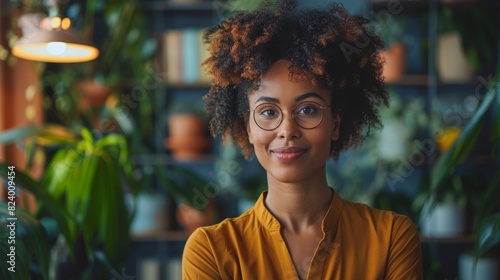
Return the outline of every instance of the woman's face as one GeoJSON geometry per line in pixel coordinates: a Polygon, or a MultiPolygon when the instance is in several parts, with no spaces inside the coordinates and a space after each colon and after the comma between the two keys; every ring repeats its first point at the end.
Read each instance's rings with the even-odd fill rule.
{"type": "Polygon", "coordinates": [[[339,133],[340,117],[333,115],[330,107],[331,101],[331,93],[325,88],[318,86],[313,86],[310,81],[289,81],[289,62],[285,60],[279,60],[270,67],[268,71],[264,73],[261,79],[259,88],[248,95],[249,101],[250,113],[247,125],[247,130],[250,143],[254,146],[255,153],[260,163],[275,180],[285,183],[300,183],[324,175],[326,162],[330,154],[331,141],[338,140],[339,133]],[[291,117],[294,112],[295,119],[291,117]],[[281,115],[284,117],[280,123],[281,115]],[[308,129],[303,127],[313,127],[308,129]]]}

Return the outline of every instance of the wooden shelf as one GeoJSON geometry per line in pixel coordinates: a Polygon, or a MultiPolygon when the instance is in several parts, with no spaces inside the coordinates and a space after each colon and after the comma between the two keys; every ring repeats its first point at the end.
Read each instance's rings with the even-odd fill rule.
{"type": "Polygon", "coordinates": [[[403,75],[400,79],[396,81],[386,82],[387,85],[398,86],[426,86],[428,85],[430,81],[430,77],[427,75],[403,75]]]}

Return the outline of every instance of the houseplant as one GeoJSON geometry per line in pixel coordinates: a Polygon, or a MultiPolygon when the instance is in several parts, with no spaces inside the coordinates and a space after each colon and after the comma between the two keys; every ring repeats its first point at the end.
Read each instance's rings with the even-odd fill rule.
{"type": "MultiPolygon", "coordinates": [[[[0,249],[3,255],[11,254],[10,245],[15,245],[16,263],[16,272],[9,271],[10,264],[7,262],[0,263],[0,274],[2,279],[31,279],[31,277],[41,277],[44,279],[50,279],[50,268],[52,262],[48,245],[53,243],[53,236],[59,235],[63,236],[70,255],[74,258],[74,251],[72,245],[75,239],[75,228],[70,227],[70,223],[75,222],[74,218],[65,209],[60,202],[55,199],[43,186],[40,182],[33,179],[27,174],[11,165],[0,163],[0,178],[2,178],[7,186],[9,181],[15,184],[15,188],[32,193],[36,198],[39,206],[37,211],[33,214],[27,212],[20,208],[16,207],[15,211],[16,223],[16,243],[1,242],[0,249]],[[55,221],[57,225],[56,231],[51,225],[51,221],[55,221]]],[[[11,230],[7,226],[7,217],[12,217],[8,210],[13,205],[2,201],[0,209],[0,234],[3,240],[7,240],[11,230]]],[[[8,197],[8,202],[12,202],[8,197]]]]}
{"type": "Polygon", "coordinates": [[[172,165],[168,166],[158,165],[154,168],[160,184],[175,200],[177,204],[176,216],[179,223],[187,232],[191,232],[198,227],[212,224],[218,221],[218,212],[216,203],[216,199],[219,194],[219,190],[217,185],[189,168],[181,165],[172,165]]]}
{"type": "MultiPolygon", "coordinates": [[[[500,73],[496,73],[491,82],[487,91],[482,98],[481,104],[464,127],[457,139],[449,149],[440,156],[431,171],[431,177],[428,194],[425,199],[427,203],[420,205],[421,209],[420,214],[422,220],[432,212],[438,201],[438,194],[448,191],[449,186],[445,182],[457,174],[458,168],[461,162],[465,160],[477,143],[482,129],[489,135],[488,139],[492,148],[493,158],[495,158],[494,154],[498,152],[500,140],[500,100],[496,85],[500,77],[500,73]],[[485,123],[490,126],[485,127],[485,123]]],[[[498,161],[491,164],[496,167],[494,174],[489,176],[489,182],[486,189],[480,196],[473,229],[474,233],[474,243],[471,251],[473,259],[476,262],[489,251],[500,245],[500,209],[495,201],[500,193],[500,170],[498,161]]],[[[480,174],[481,168],[476,166],[476,171],[480,174]]]]}
{"type": "Polygon", "coordinates": [[[58,149],[48,164],[43,176],[37,183],[58,203],[62,203],[63,210],[74,218],[67,221],[73,243],[65,248],[69,250],[72,246],[82,245],[84,254],[77,258],[73,258],[69,263],[75,266],[73,273],[96,277],[100,275],[109,275],[114,268],[118,270],[124,259],[129,239],[128,232],[131,216],[125,204],[125,184],[134,195],[138,190],[131,176],[131,171],[126,140],[122,135],[110,134],[96,140],[87,129],[82,129],[81,133],[77,134],[64,127],[55,125],[44,126],[30,126],[12,129],[0,135],[0,143],[5,144],[23,140],[28,140],[37,145],[48,146],[58,145],[58,149]]]}
{"type": "Polygon", "coordinates": [[[405,32],[406,21],[404,19],[393,16],[386,22],[382,21],[377,21],[373,23],[373,26],[384,43],[385,44],[385,48],[381,55],[385,62],[383,73],[386,82],[393,82],[398,81],[405,72],[407,47],[410,37],[405,32]]]}
{"type": "Polygon", "coordinates": [[[148,135],[152,132],[151,117],[152,111],[149,97],[152,85],[151,80],[155,79],[153,57],[156,47],[156,41],[146,27],[146,21],[138,6],[138,1],[130,1],[106,0],[76,1],[69,1],[66,10],[67,16],[71,18],[74,23],[74,28],[80,30],[83,35],[95,42],[100,51],[100,55],[96,60],[85,63],[49,65],[43,76],[43,86],[48,93],[53,95],[52,111],[56,112],[54,120],[76,129],[82,126],[88,126],[103,132],[119,129],[137,143],[132,143],[133,147],[140,146],[141,142],[148,141],[148,135]],[[132,130],[133,125],[141,126],[142,130],[132,130]],[[140,133],[144,135],[134,135],[140,133]]]}
{"type": "Polygon", "coordinates": [[[182,100],[175,100],[168,109],[168,114],[166,119],[168,130],[168,136],[164,142],[164,146],[171,151],[175,158],[181,160],[187,160],[196,158],[203,154],[211,145],[211,140],[209,137],[207,118],[204,112],[203,104],[201,100],[182,100]]]}
{"type": "MultiPolygon", "coordinates": [[[[328,166],[328,174],[329,184],[335,187],[340,194],[347,199],[368,204],[373,206],[378,204],[377,198],[384,199],[382,194],[386,193],[393,197],[401,190],[400,185],[406,185],[412,174],[427,160],[424,145],[421,140],[421,134],[428,126],[431,121],[426,114],[423,102],[416,98],[406,97],[394,91],[389,91],[390,97],[390,106],[379,110],[381,121],[384,125],[382,129],[374,131],[365,140],[361,147],[346,151],[333,166],[328,166]]],[[[399,206],[391,205],[400,208],[399,206]]]]}
{"type": "Polygon", "coordinates": [[[447,82],[460,82],[472,80],[474,73],[484,70],[492,66],[491,63],[495,58],[496,35],[498,34],[498,23],[492,20],[497,18],[496,14],[492,11],[479,7],[474,7],[471,9],[466,9],[457,7],[453,8],[445,6],[440,10],[439,17],[439,35],[437,45],[437,68],[440,80],[447,82]]]}

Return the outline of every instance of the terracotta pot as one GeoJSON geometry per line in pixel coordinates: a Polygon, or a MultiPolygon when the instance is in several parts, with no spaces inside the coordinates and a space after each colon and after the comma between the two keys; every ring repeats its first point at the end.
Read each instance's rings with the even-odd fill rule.
{"type": "Polygon", "coordinates": [[[168,149],[172,151],[173,156],[179,159],[191,159],[197,157],[204,152],[210,147],[211,143],[210,139],[206,135],[207,128],[203,119],[197,116],[186,114],[178,114],[168,117],[168,123],[169,137],[164,142],[164,146],[168,149]]]}
{"type": "Polygon", "coordinates": [[[199,227],[210,225],[215,223],[217,214],[215,204],[216,203],[210,202],[204,210],[200,211],[184,203],[180,203],[177,210],[177,219],[179,223],[189,234],[199,227]]]}
{"type": "Polygon", "coordinates": [[[402,75],[404,74],[406,63],[406,49],[404,45],[400,43],[395,43],[390,46],[390,48],[382,52],[381,54],[385,62],[383,70],[383,74],[386,82],[395,82],[401,79],[402,75]]]}
{"type": "Polygon", "coordinates": [[[80,95],[80,99],[79,106],[81,110],[87,110],[92,107],[98,107],[103,105],[110,94],[112,93],[113,89],[105,85],[97,83],[92,79],[86,79],[76,83],[76,88],[80,95]]]}
{"type": "Polygon", "coordinates": [[[202,154],[211,146],[211,140],[206,137],[202,136],[181,136],[179,137],[170,137],[164,140],[164,145],[167,149],[171,150],[173,156],[177,159],[182,160],[186,160],[193,159],[200,156],[202,154]]]}
{"type": "Polygon", "coordinates": [[[204,120],[197,116],[192,115],[188,114],[177,114],[169,116],[167,123],[170,138],[171,137],[199,136],[204,136],[207,129],[204,120]]]}

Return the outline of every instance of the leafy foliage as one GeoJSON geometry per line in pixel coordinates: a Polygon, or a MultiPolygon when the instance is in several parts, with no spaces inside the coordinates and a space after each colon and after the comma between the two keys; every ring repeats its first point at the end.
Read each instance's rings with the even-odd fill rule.
{"type": "Polygon", "coordinates": [[[59,144],[59,149],[50,161],[42,178],[39,182],[22,173],[16,174],[16,180],[35,195],[40,201],[41,206],[45,207],[51,216],[55,218],[60,227],[62,233],[67,239],[67,246],[70,251],[74,243],[76,236],[82,236],[90,266],[96,262],[109,262],[113,268],[118,268],[123,260],[129,240],[129,226],[131,218],[125,204],[124,185],[129,186],[133,193],[137,193],[137,187],[131,178],[131,168],[128,156],[127,142],[122,135],[110,134],[96,140],[90,132],[84,128],[79,136],[64,127],[52,125],[47,126],[17,128],[0,135],[0,143],[11,143],[16,140],[36,137],[36,143],[40,145],[50,145],[59,144]],[[103,254],[101,258],[96,257],[101,250],[103,254]]]}

